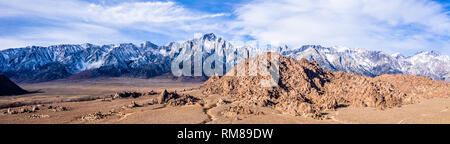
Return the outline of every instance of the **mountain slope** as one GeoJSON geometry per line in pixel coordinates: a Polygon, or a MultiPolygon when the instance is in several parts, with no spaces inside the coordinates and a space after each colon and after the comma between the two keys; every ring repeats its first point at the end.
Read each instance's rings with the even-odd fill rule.
{"type": "MultiPolygon", "coordinates": [[[[2,67],[0,72],[18,81],[35,82],[45,81],[63,78],[88,70],[93,72],[91,76],[98,76],[102,75],[111,76],[119,76],[128,73],[145,69],[151,69],[151,71],[164,72],[169,72],[169,67],[165,65],[168,63],[162,55],[153,51],[156,48],[143,45],[139,47],[133,44],[128,44],[108,45],[98,46],[90,44],[84,44],[82,45],[60,45],[45,47],[35,47],[35,46],[17,49],[11,49],[0,51],[0,67],[2,67]]],[[[136,73],[137,75],[146,77],[156,75],[151,73],[136,73]]]]}
{"type": "Polygon", "coordinates": [[[388,55],[379,51],[369,51],[362,49],[353,49],[342,47],[323,47],[319,45],[307,45],[296,48],[283,47],[264,49],[260,49],[247,46],[243,47],[234,46],[223,38],[210,33],[194,39],[183,42],[173,42],[163,46],[158,46],[148,41],[137,45],[129,43],[97,46],[92,44],[64,45],[58,45],[45,47],[33,46],[22,48],[9,49],[0,51],[0,73],[20,82],[39,82],[65,78],[88,78],[102,76],[125,76],[146,78],[172,72],[171,70],[183,64],[178,61],[193,60],[191,72],[187,75],[211,75],[211,73],[194,73],[194,63],[201,63],[212,56],[216,56],[219,66],[223,66],[221,71],[213,72],[224,74],[237,64],[246,58],[255,56],[265,51],[278,52],[284,56],[288,56],[298,60],[304,58],[316,61],[324,70],[342,71],[354,74],[370,76],[376,76],[384,74],[396,74],[401,73],[405,74],[426,76],[436,80],[450,81],[450,57],[436,52],[422,52],[410,57],[405,57],[401,55],[388,55]]]}
{"type": "Polygon", "coordinates": [[[388,55],[380,51],[370,51],[362,49],[353,49],[342,47],[334,47],[326,48],[321,46],[311,45],[307,45],[299,48],[287,49],[281,52],[283,55],[292,57],[296,59],[307,58],[305,59],[314,60],[323,68],[327,70],[342,71],[354,74],[370,76],[376,76],[384,74],[396,74],[401,73],[418,76],[424,76],[429,77],[435,80],[441,80],[450,81],[449,77],[450,73],[450,60],[449,56],[440,54],[436,52],[422,52],[410,57],[406,57],[397,54],[393,55],[388,55]]]}
{"type": "Polygon", "coordinates": [[[415,55],[407,58],[401,57],[397,58],[402,67],[402,71],[409,75],[424,76],[430,77],[435,80],[444,80],[448,82],[450,81],[450,57],[446,55],[442,55],[436,52],[432,51],[428,52],[422,52],[418,53],[415,55]]]}
{"type": "Polygon", "coordinates": [[[18,86],[8,78],[6,76],[0,75],[0,96],[13,95],[17,95],[24,94],[29,93],[18,86]]]}

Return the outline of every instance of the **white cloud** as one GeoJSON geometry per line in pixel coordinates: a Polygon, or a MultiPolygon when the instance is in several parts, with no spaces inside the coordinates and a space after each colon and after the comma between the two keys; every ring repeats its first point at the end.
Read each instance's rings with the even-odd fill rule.
{"type": "Polygon", "coordinates": [[[3,0],[5,1],[0,1],[0,8],[9,10],[7,14],[0,15],[0,16],[5,17],[9,16],[12,17],[24,16],[27,17],[34,17],[34,18],[38,17],[50,19],[61,20],[66,20],[75,18],[86,14],[86,7],[88,3],[80,1],[74,0],[66,0],[62,1],[56,0],[19,0],[9,1],[3,0]]]}
{"type": "Polygon", "coordinates": [[[286,43],[292,46],[297,46],[305,44],[320,44],[328,46],[339,45],[391,52],[399,51],[410,54],[422,49],[432,49],[447,52],[450,47],[448,47],[450,32],[450,19],[447,12],[437,3],[432,2],[428,0],[391,0],[387,1],[373,0],[272,0],[266,1],[255,0],[241,7],[236,10],[237,20],[233,25],[243,29],[242,34],[248,34],[257,39],[263,41],[269,41],[273,43],[286,43]]]}
{"type": "MultiPolygon", "coordinates": [[[[66,0],[62,1],[50,0],[15,0],[13,1],[0,1],[0,12],[7,11],[7,13],[1,13],[0,18],[13,17],[30,18],[45,21],[50,25],[21,28],[21,32],[1,37],[2,39],[6,39],[17,42],[22,41],[29,41],[25,44],[31,44],[54,43],[52,44],[64,43],[103,42],[131,42],[133,35],[127,35],[121,32],[130,30],[131,31],[137,30],[160,34],[174,39],[191,37],[194,32],[206,33],[219,27],[217,23],[221,23],[218,19],[228,14],[220,13],[206,13],[185,8],[181,5],[172,1],[164,2],[125,2],[109,5],[96,4],[78,0],[66,0]]],[[[0,48],[8,48],[7,45],[0,45],[0,48]]]]}
{"type": "MultiPolygon", "coordinates": [[[[1,38],[0,36],[0,42],[2,46],[2,47],[9,48],[14,48],[26,46],[31,44],[30,43],[26,41],[21,41],[16,39],[6,38],[1,38]]],[[[1,47],[0,49],[1,51],[1,47]]]]}
{"type": "Polygon", "coordinates": [[[207,18],[212,18],[226,15],[222,13],[214,14],[204,14],[183,8],[183,7],[173,2],[135,2],[133,3],[123,3],[119,5],[115,6],[105,6],[90,4],[88,9],[90,20],[108,23],[127,24],[135,23],[139,22],[158,23],[176,22],[183,21],[188,21],[199,20],[207,18]]]}
{"type": "Polygon", "coordinates": [[[105,44],[121,42],[133,42],[133,40],[121,34],[117,31],[113,29],[96,25],[87,24],[83,23],[73,23],[65,25],[54,27],[29,27],[23,28],[26,33],[20,33],[13,36],[6,36],[0,37],[0,43],[3,48],[8,48],[23,47],[33,45],[45,46],[59,44],[73,44],[84,43],[105,44]]]}
{"type": "Polygon", "coordinates": [[[94,3],[78,0],[20,0],[4,1],[0,0],[0,19],[11,17],[44,21],[45,26],[21,27],[15,34],[4,34],[0,38],[0,48],[8,48],[14,45],[46,45],[64,43],[81,43],[88,42],[101,44],[123,42],[136,42],[136,36],[123,31],[144,31],[164,36],[170,41],[184,40],[192,37],[196,34],[213,32],[225,36],[228,40],[237,41],[248,35],[260,41],[264,41],[274,44],[287,44],[295,47],[306,44],[320,44],[326,46],[333,46],[337,45],[374,50],[382,50],[389,53],[398,52],[405,54],[411,54],[421,50],[437,50],[450,55],[450,20],[448,12],[441,5],[430,0],[390,0],[386,1],[374,0],[256,0],[237,6],[231,18],[225,13],[210,13],[189,9],[178,3],[169,1],[163,2],[111,2],[114,4],[94,3]]]}

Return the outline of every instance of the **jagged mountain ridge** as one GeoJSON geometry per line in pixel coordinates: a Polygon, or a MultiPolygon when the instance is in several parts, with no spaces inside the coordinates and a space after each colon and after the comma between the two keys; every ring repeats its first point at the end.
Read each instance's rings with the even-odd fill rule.
{"type": "Polygon", "coordinates": [[[288,49],[281,52],[283,56],[289,56],[297,59],[306,58],[310,60],[314,60],[323,68],[327,70],[340,71],[361,75],[372,76],[376,76],[384,74],[396,74],[400,73],[417,76],[424,76],[429,77],[435,80],[444,80],[448,82],[450,81],[450,57],[446,55],[442,55],[434,51],[426,52],[420,52],[410,57],[406,57],[398,54],[388,55],[380,51],[370,51],[362,49],[353,49],[342,47],[329,47],[329,48],[316,45],[307,45],[299,48],[288,49]]]}
{"type": "Polygon", "coordinates": [[[41,47],[33,46],[24,48],[4,50],[0,52],[0,64],[1,70],[0,72],[18,81],[33,82],[37,82],[65,78],[80,72],[88,71],[91,73],[86,77],[93,77],[102,75],[109,76],[119,76],[125,73],[134,74],[137,76],[152,76],[157,75],[162,72],[170,71],[166,65],[170,61],[166,59],[167,58],[154,50],[160,48],[155,45],[147,42],[139,46],[132,44],[128,44],[108,45],[98,46],[90,44],[76,45],[60,45],[45,47],[41,47]]]}
{"type": "Polygon", "coordinates": [[[403,73],[413,75],[418,75],[427,76],[437,80],[443,80],[450,81],[450,58],[446,55],[441,55],[436,52],[422,52],[410,57],[405,57],[401,55],[388,55],[379,51],[369,51],[362,49],[351,49],[343,47],[323,47],[319,45],[306,45],[298,48],[280,47],[275,47],[263,50],[247,46],[243,47],[234,46],[223,38],[212,34],[206,34],[201,37],[183,42],[173,42],[163,46],[159,46],[148,41],[137,45],[129,43],[105,45],[100,46],[91,44],[59,45],[45,47],[33,46],[22,48],[15,48],[0,51],[0,73],[20,82],[39,82],[71,77],[78,78],[85,78],[101,76],[120,76],[141,77],[146,78],[159,75],[170,72],[172,60],[180,60],[193,59],[193,56],[197,54],[201,55],[202,61],[216,52],[223,60],[224,67],[230,68],[224,69],[224,73],[243,59],[239,59],[246,56],[253,57],[265,51],[271,51],[278,52],[284,56],[288,56],[297,59],[306,58],[310,60],[314,60],[325,70],[343,71],[355,74],[371,76],[377,76],[383,74],[390,74],[403,73]],[[240,56],[233,56],[228,54],[240,54],[240,56]]]}

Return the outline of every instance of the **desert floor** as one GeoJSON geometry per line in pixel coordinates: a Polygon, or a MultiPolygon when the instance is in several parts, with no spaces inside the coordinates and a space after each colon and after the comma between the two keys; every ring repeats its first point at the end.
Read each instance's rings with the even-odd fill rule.
{"type": "Polygon", "coordinates": [[[25,89],[40,92],[17,96],[6,96],[0,97],[0,124],[25,123],[29,124],[42,123],[99,123],[160,124],[238,124],[244,123],[253,124],[257,123],[280,124],[324,124],[333,123],[356,124],[367,123],[374,124],[379,123],[398,124],[421,123],[443,123],[450,124],[450,98],[421,99],[420,103],[407,105],[400,107],[383,110],[365,107],[350,107],[340,108],[335,111],[327,111],[326,119],[322,120],[298,116],[293,116],[268,108],[259,108],[264,114],[252,115],[236,115],[224,113],[224,109],[239,102],[228,103],[218,102],[225,97],[215,95],[203,96],[199,89],[201,82],[184,82],[167,79],[106,78],[72,81],[64,80],[33,84],[18,84],[25,89]],[[151,99],[159,95],[147,95],[136,98],[107,99],[114,93],[124,91],[133,91],[144,92],[153,91],[160,92],[166,90],[184,94],[188,94],[202,99],[205,103],[192,105],[174,106],[159,104],[147,105],[151,99]],[[26,112],[15,114],[8,114],[7,110],[10,105],[15,105],[14,109],[37,107],[40,109],[32,112],[26,112]],[[126,107],[134,101],[138,106],[133,107],[126,107]],[[48,108],[50,105],[54,109],[48,108]],[[61,111],[61,107],[66,108],[61,111]]]}

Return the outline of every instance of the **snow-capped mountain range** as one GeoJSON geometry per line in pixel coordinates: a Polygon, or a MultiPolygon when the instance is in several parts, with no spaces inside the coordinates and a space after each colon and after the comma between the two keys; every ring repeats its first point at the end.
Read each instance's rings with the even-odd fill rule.
{"type": "Polygon", "coordinates": [[[426,52],[420,52],[412,56],[408,57],[398,54],[389,55],[379,51],[370,51],[363,49],[352,49],[344,47],[326,47],[311,45],[307,45],[299,48],[290,49],[281,52],[283,55],[292,57],[296,59],[305,58],[316,61],[323,69],[338,71],[343,71],[359,75],[374,76],[385,74],[396,74],[401,73],[410,75],[430,77],[435,80],[444,80],[448,82],[450,81],[450,57],[447,55],[442,55],[434,51],[426,52]]]}
{"type": "Polygon", "coordinates": [[[147,78],[171,72],[171,64],[173,60],[188,59],[193,59],[194,55],[200,55],[203,60],[215,53],[222,57],[226,66],[235,66],[241,59],[227,55],[231,53],[244,54],[251,57],[265,51],[273,51],[278,52],[283,55],[292,57],[296,59],[305,58],[316,61],[323,69],[338,71],[343,71],[355,74],[371,76],[375,76],[383,74],[390,74],[403,73],[405,74],[427,76],[435,80],[441,80],[450,81],[450,57],[433,51],[427,52],[421,52],[409,57],[406,57],[399,54],[389,55],[379,51],[370,51],[362,49],[354,49],[342,47],[323,47],[319,45],[307,45],[295,48],[290,48],[286,46],[266,49],[262,50],[248,46],[242,47],[234,46],[229,42],[220,37],[213,34],[206,34],[201,37],[183,42],[173,42],[163,46],[158,46],[150,42],[145,42],[138,45],[129,43],[122,44],[104,45],[100,46],[91,44],[59,45],[45,47],[35,46],[31,46],[23,48],[14,48],[0,51],[0,73],[20,82],[39,82],[65,78],[86,78],[102,76],[121,76],[142,77],[147,78]]]}

